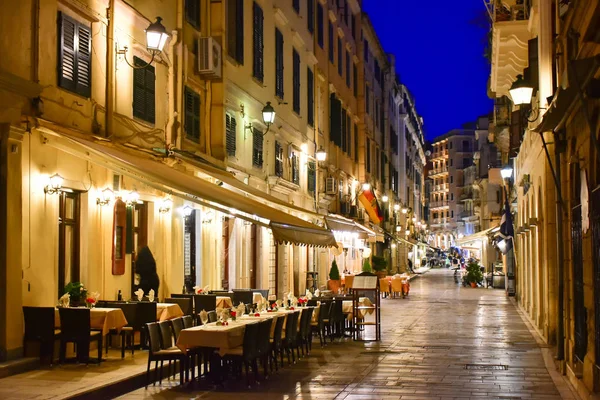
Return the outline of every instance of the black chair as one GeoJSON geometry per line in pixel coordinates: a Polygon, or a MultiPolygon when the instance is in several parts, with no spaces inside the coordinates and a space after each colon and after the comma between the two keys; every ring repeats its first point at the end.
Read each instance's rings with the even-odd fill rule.
{"type": "Polygon", "coordinates": [[[140,344],[145,347],[147,343],[147,333],[145,328],[148,323],[156,322],[157,318],[157,304],[153,302],[136,302],[137,307],[136,316],[136,323],[135,328],[140,329],[141,332],[140,337],[140,344]]]}
{"type": "Polygon", "coordinates": [[[312,342],[311,325],[310,327],[313,311],[313,307],[307,307],[302,310],[302,314],[300,324],[298,335],[296,342],[297,349],[301,349],[303,357],[305,354],[310,354],[310,347],[312,342]]]}
{"type": "MultiPolygon", "coordinates": [[[[175,342],[176,343],[180,333],[184,328],[183,318],[175,318],[170,321],[172,326],[173,333],[175,342]]],[[[161,327],[162,329],[162,324],[161,327]]]]}
{"type": "Polygon", "coordinates": [[[307,306],[312,307],[310,306],[314,307],[318,306],[318,300],[314,299],[310,299],[309,301],[308,299],[307,306]]]}
{"type": "MultiPolygon", "coordinates": [[[[288,359],[288,364],[294,363],[296,362],[293,350],[295,343],[297,335],[298,320],[300,312],[297,311],[287,315],[285,337],[282,343],[282,349],[286,351],[288,359]]],[[[281,362],[283,366],[283,351],[281,353],[281,362]]]]}
{"type": "Polygon", "coordinates": [[[246,378],[248,387],[250,386],[249,369],[251,364],[255,375],[255,381],[258,381],[258,373],[256,361],[258,353],[257,339],[259,330],[259,324],[257,323],[246,324],[245,328],[242,346],[227,350],[223,358],[226,361],[236,363],[239,367],[240,372],[242,363],[245,368],[246,378]]]}
{"type": "Polygon", "coordinates": [[[343,305],[343,301],[337,298],[331,303],[330,316],[330,324],[331,328],[330,335],[330,340],[333,341],[334,337],[343,337],[344,333],[344,323],[343,305]]]}
{"type": "Polygon", "coordinates": [[[72,342],[76,344],[77,348],[77,355],[80,362],[89,362],[89,354],[90,342],[93,340],[98,342],[98,363],[101,363],[102,349],[102,343],[103,337],[100,331],[91,330],[90,321],[90,309],[84,308],[60,308],[59,312],[61,324],[60,349],[60,358],[61,362],[65,362],[66,343],[72,342]]]}
{"type": "Polygon", "coordinates": [[[249,304],[253,303],[253,292],[246,290],[238,290],[234,289],[233,292],[232,301],[234,305],[238,305],[240,302],[245,304],[249,304]]]}
{"type": "Polygon", "coordinates": [[[183,323],[185,329],[193,327],[193,317],[189,315],[186,315],[182,317],[183,323]]]}
{"type": "Polygon", "coordinates": [[[272,324],[275,322],[271,319],[267,319],[260,322],[259,323],[257,342],[257,359],[261,360],[266,380],[268,377],[268,365],[271,358],[270,355],[270,335],[272,324]]]}
{"type": "MultiPolygon", "coordinates": [[[[145,329],[148,334],[149,344],[148,361],[146,377],[146,389],[149,382],[150,368],[151,362],[155,361],[155,374],[159,372],[159,386],[162,382],[162,377],[163,361],[179,361],[180,384],[183,385],[184,379],[184,370],[186,363],[187,355],[177,348],[163,349],[161,344],[161,329],[158,323],[152,322],[154,323],[147,323],[145,329]],[[160,370],[158,367],[158,363],[160,360],[160,370]]],[[[153,382],[157,381],[155,375],[153,382]]]]}
{"type": "Polygon", "coordinates": [[[191,298],[176,298],[170,297],[172,298],[165,298],[164,302],[167,303],[178,304],[180,307],[183,313],[183,315],[192,315],[194,314],[193,303],[193,299],[191,298]]]}
{"type": "MultiPolygon", "coordinates": [[[[275,364],[275,368],[278,372],[278,355],[282,353],[283,350],[282,345],[282,338],[283,326],[285,321],[285,317],[280,315],[275,323],[275,326],[273,336],[270,340],[270,350],[272,358],[275,364]]],[[[283,361],[281,366],[283,367],[283,361]]],[[[281,357],[283,358],[283,354],[281,357]]],[[[272,363],[271,368],[272,370],[272,363]]]]}
{"type": "Polygon", "coordinates": [[[50,365],[52,365],[54,360],[54,344],[55,340],[60,339],[61,334],[61,330],[55,328],[55,311],[54,307],[32,307],[24,306],[23,309],[25,326],[23,347],[25,352],[27,341],[35,341],[40,343],[40,362],[45,357],[50,356],[50,365]]]}
{"type": "Polygon", "coordinates": [[[119,330],[113,328],[110,330],[106,346],[106,351],[108,354],[108,348],[111,344],[112,336],[118,334],[121,336],[121,357],[124,358],[126,343],[127,341],[131,349],[132,357],[134,354],[134,332],[141,330],[136,328],[138,304],[134,303],[120,303],[111,303],[111,307],[119,308],[121,309],[128,323],[127,325],[119,330]]]}
{"type": "Polygon", "coordinates": [[[216,322],[217,320],[217,315],[215,310],[214,310],[207,312],[208,316],[209,323],[216,322]]]}
{"type": "Polygon", "coordinates": [[[197,314],[204,310],[208,312],[216,309],[216,295],[194,295],[194,305],[195,313],[197,314]]]}
{"type": "Polygon", "coordinates": [[[311,330],[317,332],[319,336],[321,346],[327,343],[325,339],[329,329],[329,312],[331,307],[331,303],[322,302],[319,307],[319,314],[316,322],[311,322],[311,330]]]}

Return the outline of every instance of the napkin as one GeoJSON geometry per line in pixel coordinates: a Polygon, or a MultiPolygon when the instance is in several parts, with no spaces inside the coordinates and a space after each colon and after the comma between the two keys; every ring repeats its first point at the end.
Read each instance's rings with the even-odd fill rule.
{"type": "Polygon", "coordinates": [[[199,286],[195,286],[193,287],[194,293],[198,294],[203,293],[202,288],[199,286]]]}
{"type": "Polygon", "coordinates": [[[220,307],[217,307],[215,310],[215,311],[217,315],[217,319],[223,319],[223,313],[224,309],[220,307]]]}
{"type": "Polygon", "coordinates": [[[98,301],[100,297],[100,293],[96,291],[95,292],[91,292],[90,297],[92,297],[93,298],[95,302],[99,302],[98,301]]]}
{"type": "Polygon", "coordinates": [[[154,302],[155,297],[155,293],[153,289],[150,289],[150,290],[148,294],[148,298],[150,302],[154,302]]]}
{"type": "Polygon", "coordinates": [[[236,312],[239,317],[243,316],[245,312],[245,306],[241,301],[237,308],[236,312]]]}
{"type": "Polygon", "coordinates": [[[59,300],[59,305],[62,307],[69,307],[70,301],[70,295],[69,293],[65,293],[59,300]]]}
{"type": "Polygon", "coordinates": [[[313,296],[311,292],[309,291],[311,290],[306,289],[306,293],[305,296],[308,300],[312,299],[312,295],[313,296]]]}
{"type": "Polygon", "coordinates": [[[138,300],[138,301],[142,301],[144,295],[144,291],[141,289],[139,289],[133,293],[137,296],[138,300]]]}
{"type": "Polygon", "coordinates": [[[263,311],[268,309],[269,307],[269,303],[267,299],[265,299],[261,294],[261,308],[263,311]]]}
{"type": "Polygon", "coordinates": [[[320,290],[318,289],[316,289],[314,295],[315,297],[319,297],[320,295],[320,290]]]}

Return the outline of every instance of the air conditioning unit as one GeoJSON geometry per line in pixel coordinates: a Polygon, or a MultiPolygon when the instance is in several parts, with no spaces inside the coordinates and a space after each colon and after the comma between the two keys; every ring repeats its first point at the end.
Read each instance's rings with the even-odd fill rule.
{"type": "Polygon", "coordinates": [[[335,178],[333,177],[327,177],[326,180],[326,184],[325,191],[326,195],[336,195],[337,193],[337,183],[335,178]]]}
{"type": "Polygon", "coordinates": [[[212,37],[202,37],[198,39],[198,74],[209,79],[214,78],[221,78],[222,74],[222,52],[221,45],[212,37]]]}

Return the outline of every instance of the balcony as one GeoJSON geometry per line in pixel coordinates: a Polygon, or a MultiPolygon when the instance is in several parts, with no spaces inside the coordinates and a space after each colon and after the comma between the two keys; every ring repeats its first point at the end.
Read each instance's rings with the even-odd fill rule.
{"type": "Polygon", "coordinates": [[[440,175],[448,173],[448,168],[446,165],[445,167],[435,168],[437,169],[432,169],[430,172],[430,176],[436,175],[440,175]]]}
{"type": "Polygon", "coordinates": [[[435,209],[449,207],[449,202],[447,201],[432,201],[434,202],[430,202],[429,208],[431,209],[435,209]]]}
{"type": "Polygon", "coordinates": [[[517,4],[518,0],[488,0],[487,6],[493,21],[493,31],[491,47],[491,69],[490,90],[495,93],[496,97],[508,96],[508,91],[518,74],[522,74],[528,63],[528,41],[532,36],[528,30],[529,6],[524,4],[517,4]]]}
{"type": "Polygon", "coordinates": [[[439,150],[435,152],[433,152],[431,157],[432,159],[436,159],[443,158],[448,156],[448,150],[446,149],[442,150],[439,150]]]}
{"type": "Polygon", "coordinates": [[[431,190],[431,192],[441,192],[446,191],[450,188],[449,187],[448,183],[444,183],[442,184],[432,185],[431,190]]]}

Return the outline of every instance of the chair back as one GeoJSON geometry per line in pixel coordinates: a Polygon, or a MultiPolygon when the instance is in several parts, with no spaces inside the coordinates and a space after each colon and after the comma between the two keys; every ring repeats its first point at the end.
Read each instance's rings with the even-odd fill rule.
{"type": "Polygon", "coordinates": [[[132,327],[136,331],[141,330],[141,324],[138,324],[137,317],[138,304],[134,303],[126,303],[120,302],[122,303],[110,303],[109,307],[116,308],[120,308],[122,311],[127,321],[127,326],[132,327]]]}
{"type": "Polygon", "coordinates": [[[266,319],[260,322],[259,321],[258,336],[258,351],[261,356],[269,352],[270,342],[270,334],[273,321],[272,319],[266,319]]]}
{"type": "Polygon", "coordinates": [[[179,317],[181,318],[176,318],[171,320],[172,328],[175,342],[176,342],[179,336],[180,332],[184,329],[183,318],[179,317]]]}
{"type": "Polygon", "coordinates": [[[303,314],[304,321],[301,324],[301,337],[304,339],[308,338],[310,334],[310,326],[314,309],[314,307],[308,307],[304,309],[303,314]],[[306,314],[306,318],[304,318],[305,313],[306,314]]]}
{"type": "Polygon", "coordinates": [[[173,346],[173,338],[171,324],[169,321],[163,321],[158,323],[160,331],[161,343],[161,348],[163,349],[167,349],[173,346]]]}
{"type": "Polygon", "coordinates": [[[251,360],[255,359],[258,353],[258,342],[257,340],[259,332],[259,324],[257,323],[246,324],[245,328],[243,342],[243,358],[247,360],[251,360]]]}
{"type": "Polygon", "coordinates": [[[208,317],[209,323],[218,321],[217,320],[217,315],[215,310],[212,310],[207,313],[208,315],[208,317]]]}
{"type": "Polygon", "coordinates": [[[280,344],[282,339],[282,335],[283,327],[285,321],[285,317],[281,315],[277,317],[273,334],[274,345],[279,346],[280,344]]]}
{"type": "Polygon", "coordinates": [[[54,307],[34,307],[24,306],[23,309],[25,328],[24,335],[24,340],[29,340],[50,341],[54,339],[55,318],[55,311],[54,307]]]}
{"type": "Polygon", "coordinates": [[[253,292],[248,290],[235,290],[234,288],[233,292],[232,301],[234,306],[237,306],[240,302],[246,304],[251,304],[253,301],[253,292]]]}
{"type": "Polygon", "coordinates": [[[298,323],[300,316],[301,311],[295,311],[292,315],[288,315],[288,319],[291,323],[286,326],[286,340],[289,336],[289,338],[293,343],[296,339],[298,334],[298,323]]]}
{"type": "Polygon", "coordinates": [[[157,304],[154,302],[136,302],[137,308],[137,316],[136,325],[141,327],[148,323],[156,322],[157,318],[157,304]]]}
{"type": "Polygon", "coordinates": [[[305,326],[307,321],[308,313],[308,308],[304,308],[299,312],[301,313],[300,320],[298,328],[298,336],[302,339],[304,336],[305,330],[305,326]]]}
{"type": "Polygon", "coordinates": [[[380,284],[380,291],[383,292],[390,292],[390,282],[385,278],[383,278],[379,280],[380,284]]]}
{"type": "Polygon", "coordinates": [[[149,343],[149,350],[151,354],[155,353],[161,350],[161,333],[160,328],[158,323],[152,322],[145,325],[148,333],[149,343]]]}
{"type": "Polygon", "coordinates": [[[336,299],[331,303],[330,320],[332,320],[332,322],[339,322],[343,320],[343,305],[342,300],[338,300],[336,299]]]}
{"type": "Polygon", "coordinates": [[[194,295],[194,309],[197,314],[203,310],[208,311],[216,310],[216,295],[194,295]]]}
{"type": "Polygon", "coordinates": [[[193,317],[189,315],[186,315],[182,317],[183,323],[185,329],[193,327],[193,317]]]}
{"type": "Polygon", "coordinates": [[[330,313],[331,303],[321,302],[319,309],[318,322],[321,323],[325,320],[329,319],[330,313]]]}
{"type": "Polygon", "coordinates": [[[312,307],[314,307],[318,305],[318,300],[316,299],[311,299],[307,301],[307,306],[312,307]]]}
{"type": "Polygon", "coordinates": [[[164,302],[166,303],[177,304],[179,305],[184,315],[193,315],[194,312],[193,307],[193,299],[191,298],[175,298],[171,297],[169,298],[165,298],[164,302]]]}
{"type": "Polygon", "coordinates": [[[59,308],[59,312],[61,324],[61,334],[63,338],[68,341],[72,341],[84,339],[89,340],[91,328],[90,323],[90,309],[86,308],[59,308]]]}
{"type": "Polygon", "coordinates": [[[402,292],[402,279],[400,278],[393,278],[391,282],[391,291],[394,292],[402,292]]]}

